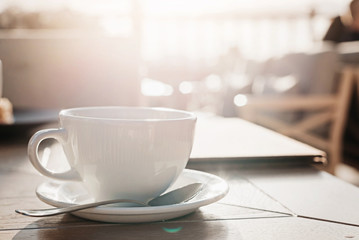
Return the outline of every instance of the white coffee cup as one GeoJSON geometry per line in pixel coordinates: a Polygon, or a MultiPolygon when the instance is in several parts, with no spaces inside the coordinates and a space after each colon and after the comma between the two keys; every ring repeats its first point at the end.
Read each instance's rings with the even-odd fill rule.
{"type": "Polygon", "coordinates": [[[31,163],[40,173],[48,177],[60,180],[81,180],[96,200],[120,198],[127,198],[141,201],[145,201],[161,194],[174,182],[184,169],[188,161],[193,143],[196,116],[192,113],[178,110],[161,108],[111,107],[88,107],[62,110],[59,114],[60,122],[60,128],[42,130],[35,133],[29,142],[28,153],[31,163]],[[38,151],[39,144],[46,138],[56,138],[62,145],[68,162],[71,168],[68,172],[55,173],[42,166],[39,160],[38,151]]]}

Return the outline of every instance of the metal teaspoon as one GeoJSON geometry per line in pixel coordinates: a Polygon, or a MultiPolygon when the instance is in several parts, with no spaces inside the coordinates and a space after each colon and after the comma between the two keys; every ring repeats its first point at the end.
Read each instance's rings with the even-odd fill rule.
{"type": "Polygon", "coordinates": [[[39,217],[52,216],[71,212],[85,209],[92,208],[103,205],[111,204],[116,203],[134,203],[143,206],[160,206],[177,204],[183,202],[185,202],[191,199],[198,194],[198,192],[202,189],[203,185],[202,183],[193,183],[180,188],[174,190],[159,196],[147,202],[142,202],[134,200],[128,199],[116,199],[97,202],[66,207],[61,208],[39,209],[18,209],[14,211],[23,215],[35,217],[39,217]]]}

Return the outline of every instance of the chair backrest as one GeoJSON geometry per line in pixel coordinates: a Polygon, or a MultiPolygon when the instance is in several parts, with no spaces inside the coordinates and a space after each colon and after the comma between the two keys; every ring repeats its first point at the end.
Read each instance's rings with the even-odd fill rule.
{"type": "MultiPolygon", "coordinates": [[[[339,67],[339,60],[337,52],[334,50],[325,50],[313,53],[296,53],[288,54],[280,58],[276,58],[270,59],[263,64],[258,72],[258,76],[254,78],[254,84],[258,81],[266,81],[266,85],[263,94],[269,93],[274,95],[276,92],[269,84],[275,84],[276,77],[279,81],[284,77],[290,76],[297,81],[296,82],[295,90],[291,89],[290,93],[307,94],[329,94],[336,90],[336,80],[339,67]],[[272,79],[269,81],[265,80],[272,79]]],[[[277,92],[279,94],[286,94],[286,92],[277,92]]]]}
{"type": "Polygon", "coordinates": [[[239,116],[249,120],[273,129],[279,132],[307,143],[323,150],[329,154],[329,164],[326,169],[333,173],[336,166],[341,160],[342,142],[343,132],[348,114],[348,108],[352,94],[353,80],[357,71],[353,66],[343,66],[338,59],[338,54],[334,51],[313,54],[298,54],[286,56],[278,61],[267,64],[266,74],[275,74],[282,76],[289,74],[293,74],[303,81],[300,89],[306,92],[300,93],[301,92],[273,95],[274,94],[251,95],[247,95],[247,104],[243,106],[238,107],[239,116]],[[289,114],[290,118],[284,118],[289,114]]]}

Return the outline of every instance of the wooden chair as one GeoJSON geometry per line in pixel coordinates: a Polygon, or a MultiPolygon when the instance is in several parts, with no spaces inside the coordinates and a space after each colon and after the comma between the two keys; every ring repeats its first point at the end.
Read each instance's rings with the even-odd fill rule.
{"type": "MultiPolygon", "coordinates": [[[[353,67],[346,66],[344,67],[339,67],[332,72],[336,77],[337,84],[336,91],[325,93],[301,93],[285,94],[239,95],[235,97],[242,99],[242,103],[237,103],[237,113],[242,118],[259,124],[323,150],[328,154],[329,160],[325,170],[331,173],[335,173],[335,167],[341,161],[342,149],[342,139],[347,117],[348,106],[350,101],[355,74],[359,75],[353,67]],[[285,120],[283,113],[288,113],[297,114],[290,121],[285,120]],[[325,127],[328,127],[327,135],[318,134],[315,130],[321,129],[325,127]]],[[[329,69],[321,69],[322,72],[329,69]]]]}

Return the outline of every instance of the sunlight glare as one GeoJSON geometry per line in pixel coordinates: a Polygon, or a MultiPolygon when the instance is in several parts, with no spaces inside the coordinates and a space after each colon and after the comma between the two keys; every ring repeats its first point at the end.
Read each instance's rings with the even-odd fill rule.
{"type": "Polygon", "coordinates": [[[278,92],[280,93],[288,91],[293,88],[298,84],[298,80],[293,75],[289,75],[284,77],[276,79],[273,84],[273,88],[278,92]]]}
{"type": "Polygon", "coordinates": [[[183,94],[189,94],[193,92],[194,88],[193,84],[191,82],[187,81],[184,81],[180,83],[179,87],[179,91],[183,94]]]}
{"type": "Polygon", "coordinates": [[[248,100],[246,96],[242,94],[239,94],[235,96],[233,102],[234,100],[234,104],[239,107],[245,106],[247,104],[248,100]]]}
{"type": "Polygon", "coordinates": [[[205,83],[207,89],[212,92],[219,92],[222,88],[222,82],[221,77],[215,74],[211,74],[206,78],[205,83]]]}
{"type": "Polygon", "coordinates": [[[173,93],[173,87],[169,85],[159,81],[148,78],[144,78],[141,83],[141,93],[145,96],[171,96],[173,93]]]}
{"type": "Polygon", "coordinates": [[[111,36],[116,36],[120,35],[125,36],[129,36],[131,32],[132,25],[130,19],[121,19],[114,16],[105,16],[107,17],[103,17],[101,21],[101,24],[106,33],[107,33],[111,36]]]}

